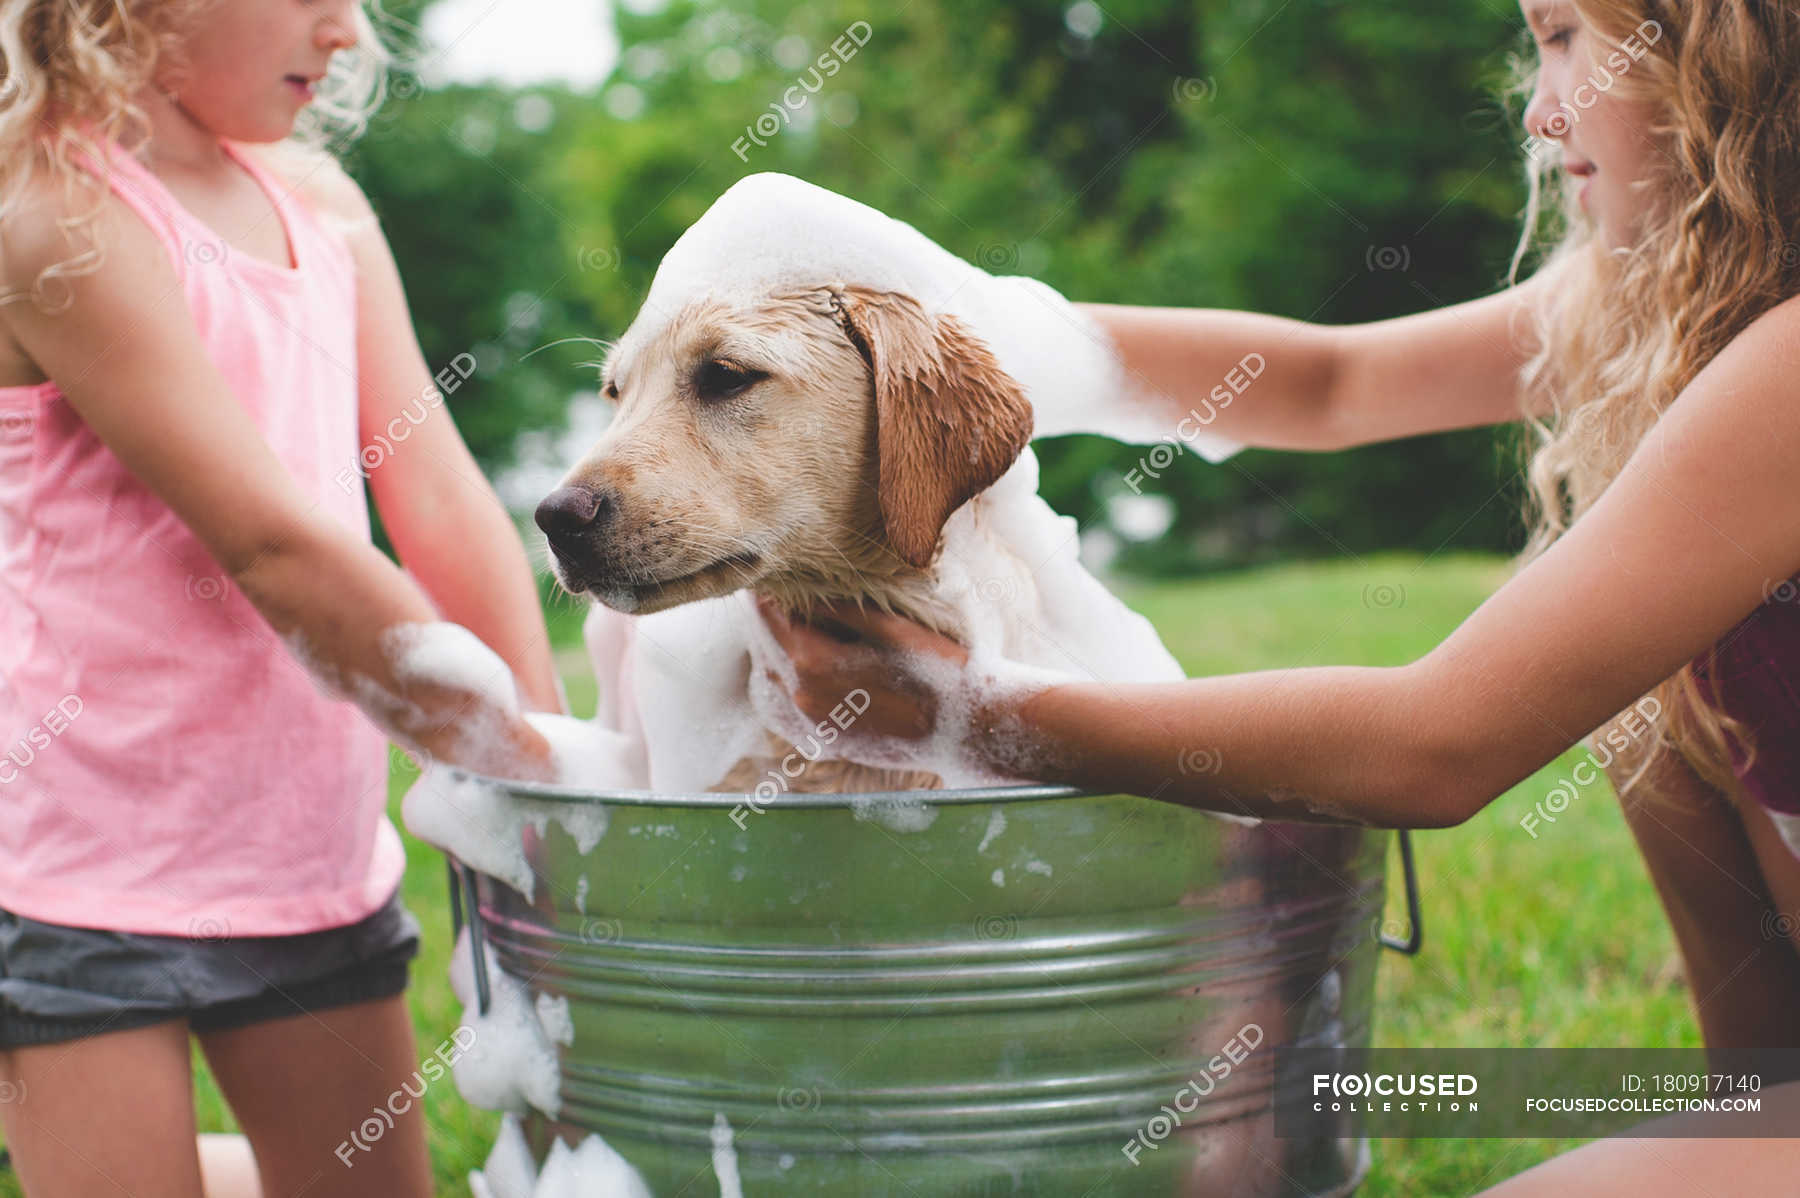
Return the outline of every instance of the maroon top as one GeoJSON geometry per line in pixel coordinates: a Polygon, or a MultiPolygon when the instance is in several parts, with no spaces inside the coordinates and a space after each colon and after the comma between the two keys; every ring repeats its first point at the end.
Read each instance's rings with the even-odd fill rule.
{"type": "Polygon", "coordinates": [[[1704,654],[1695,660],[1697,681],[1707,698],[1747,725],[1754,735],[1755,759],[1747,769],[1739,745],[1732,744],[1733,769],[1748,793],[1771,811],[1800,816],[1800,574],[1774,587],[1768,598],[1717,643],[1717,666],[1710,670],[1704,654]]]}

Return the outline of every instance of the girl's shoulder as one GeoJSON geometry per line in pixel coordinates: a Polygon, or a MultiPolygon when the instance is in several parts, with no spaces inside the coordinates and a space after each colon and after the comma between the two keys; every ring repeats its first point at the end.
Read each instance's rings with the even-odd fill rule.
{"type": "Polygon", "coordinates": [[[241,152],[267,171],[288,189],[321,223],[340,232],[354,244],[359,237],[378,233],[379,225],[372,207],[360,187],[333,155],[325,151],[290,142],[269,144],[233,143],[241,152]]]}
{"type": "Polygon", "coordinates": [[[66,230],[78,207],[64,188],[41,176],[34,175],[14,182],[5,210],[0,216],[0,280],[7,290],[27,285],[43,269],[68,256],[71,246],[66,230]]]}
{"type": "Polygon", "coordinates": [[[72,272],[105,267],[105,248],[123,243],[134,247],[155,242],[155,236],[103,182],[81,171],[79,182],[37,174],[17,181],[0,222],[0,294],[10,295],[27,291],[53,267],[72,272]]]}
{"type": "Polygon", "coordinates": [[[1717,357],[1721,359],[1730,358],[1736,368],[1746,371],[1753,376],[1762,375],[1772,382],[1778,382],[1784,394],[1792,377],[1792,363],[1800,352],[1800,293],[1779,300],[1755,317],[1726,344],[1717,357]]]}
{"type": "Polygon", "coordinates": [[[1796,293],[1778,302],[1760,316],[1754,324],[1769,321],[1778,335],[1800,336],[1800,293],[1796,293]]]}

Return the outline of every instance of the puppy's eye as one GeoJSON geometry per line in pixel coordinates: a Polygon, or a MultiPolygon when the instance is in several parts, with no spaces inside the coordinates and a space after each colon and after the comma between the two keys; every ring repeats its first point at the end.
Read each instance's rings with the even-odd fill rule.
{"type": "Polygon", "coordinates": [[[613,400],[618,400],[620,396],[619,388],[616,381],[610,381],[605,384],[603,390],[606,397],[613,400]]]}
{"type": "Polygon", "coordinates": [[[726,398],[739,394],[758,382],[768,377],[767,372],[742,367],[732,363],[716,360],[709,360],[701,365],[695,376],[695,387],[701,398],[712,399],[726,398]]]}

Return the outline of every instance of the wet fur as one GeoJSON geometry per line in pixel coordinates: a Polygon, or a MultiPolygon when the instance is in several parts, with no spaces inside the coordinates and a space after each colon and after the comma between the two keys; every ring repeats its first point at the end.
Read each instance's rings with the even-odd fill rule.
{"type": "MultiPolygon", "coordinates": [[[[912,619],[954,638],[964,634],[950,609],[932,598],[933,568],[945,519],[1007,471],[1029,440],[1033,421],[1029,402],[983,343],[950,317],[929,315],[910,296],[845,286],[773,295],[747,311],[707,301],[688,306],[641,347],[627,331],[608,373],[621,389],[620,411],[606,434],[564,481],[615,495],[617,511],[598,546],[597,559],[611,565],[594,579],[563,577],[572,590],[643,586],[744,546],[761,555],[755,565],[725,571],[686,591],[679,586],[651,600],[666,607],[747,587],[802,616],[826,601],[853,601],[912,619]],[[755,364],[770,371],[760,408],[710,407],[684,391],[684,380],[721,347],[754,350],[755,364]],[[738,452],[721,455],[720,443],[735,444],[738,452]]],[[[824,758],[807,766],[789,788],[814,794],[935,788],[940,780],[929,772],[884,770],[824,758]]],[[[749,791],[795,749],[771,733],[767,757],[745,757],[712,790],[749,791]]]]}

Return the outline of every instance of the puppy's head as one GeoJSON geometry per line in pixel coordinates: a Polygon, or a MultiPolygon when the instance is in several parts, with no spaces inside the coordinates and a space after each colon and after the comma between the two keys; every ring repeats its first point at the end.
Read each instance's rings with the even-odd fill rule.
{"type": "Polygon", "coordinates": [[[746,306],[699,300],[643,336],[629,329],[603,368],[603,388],[619,405],[606,434],[537,508],[564,586],[624,611],[648,612],[749,586],[805,594],[857,594],[859,580],[930,565],[948,515],[1004,474],[1029,440],[1033,421],[1029,402],[981,341],[950,316],[930,314],[908,296],[853,287],[824,287],[772,295],[746,306]]]}

